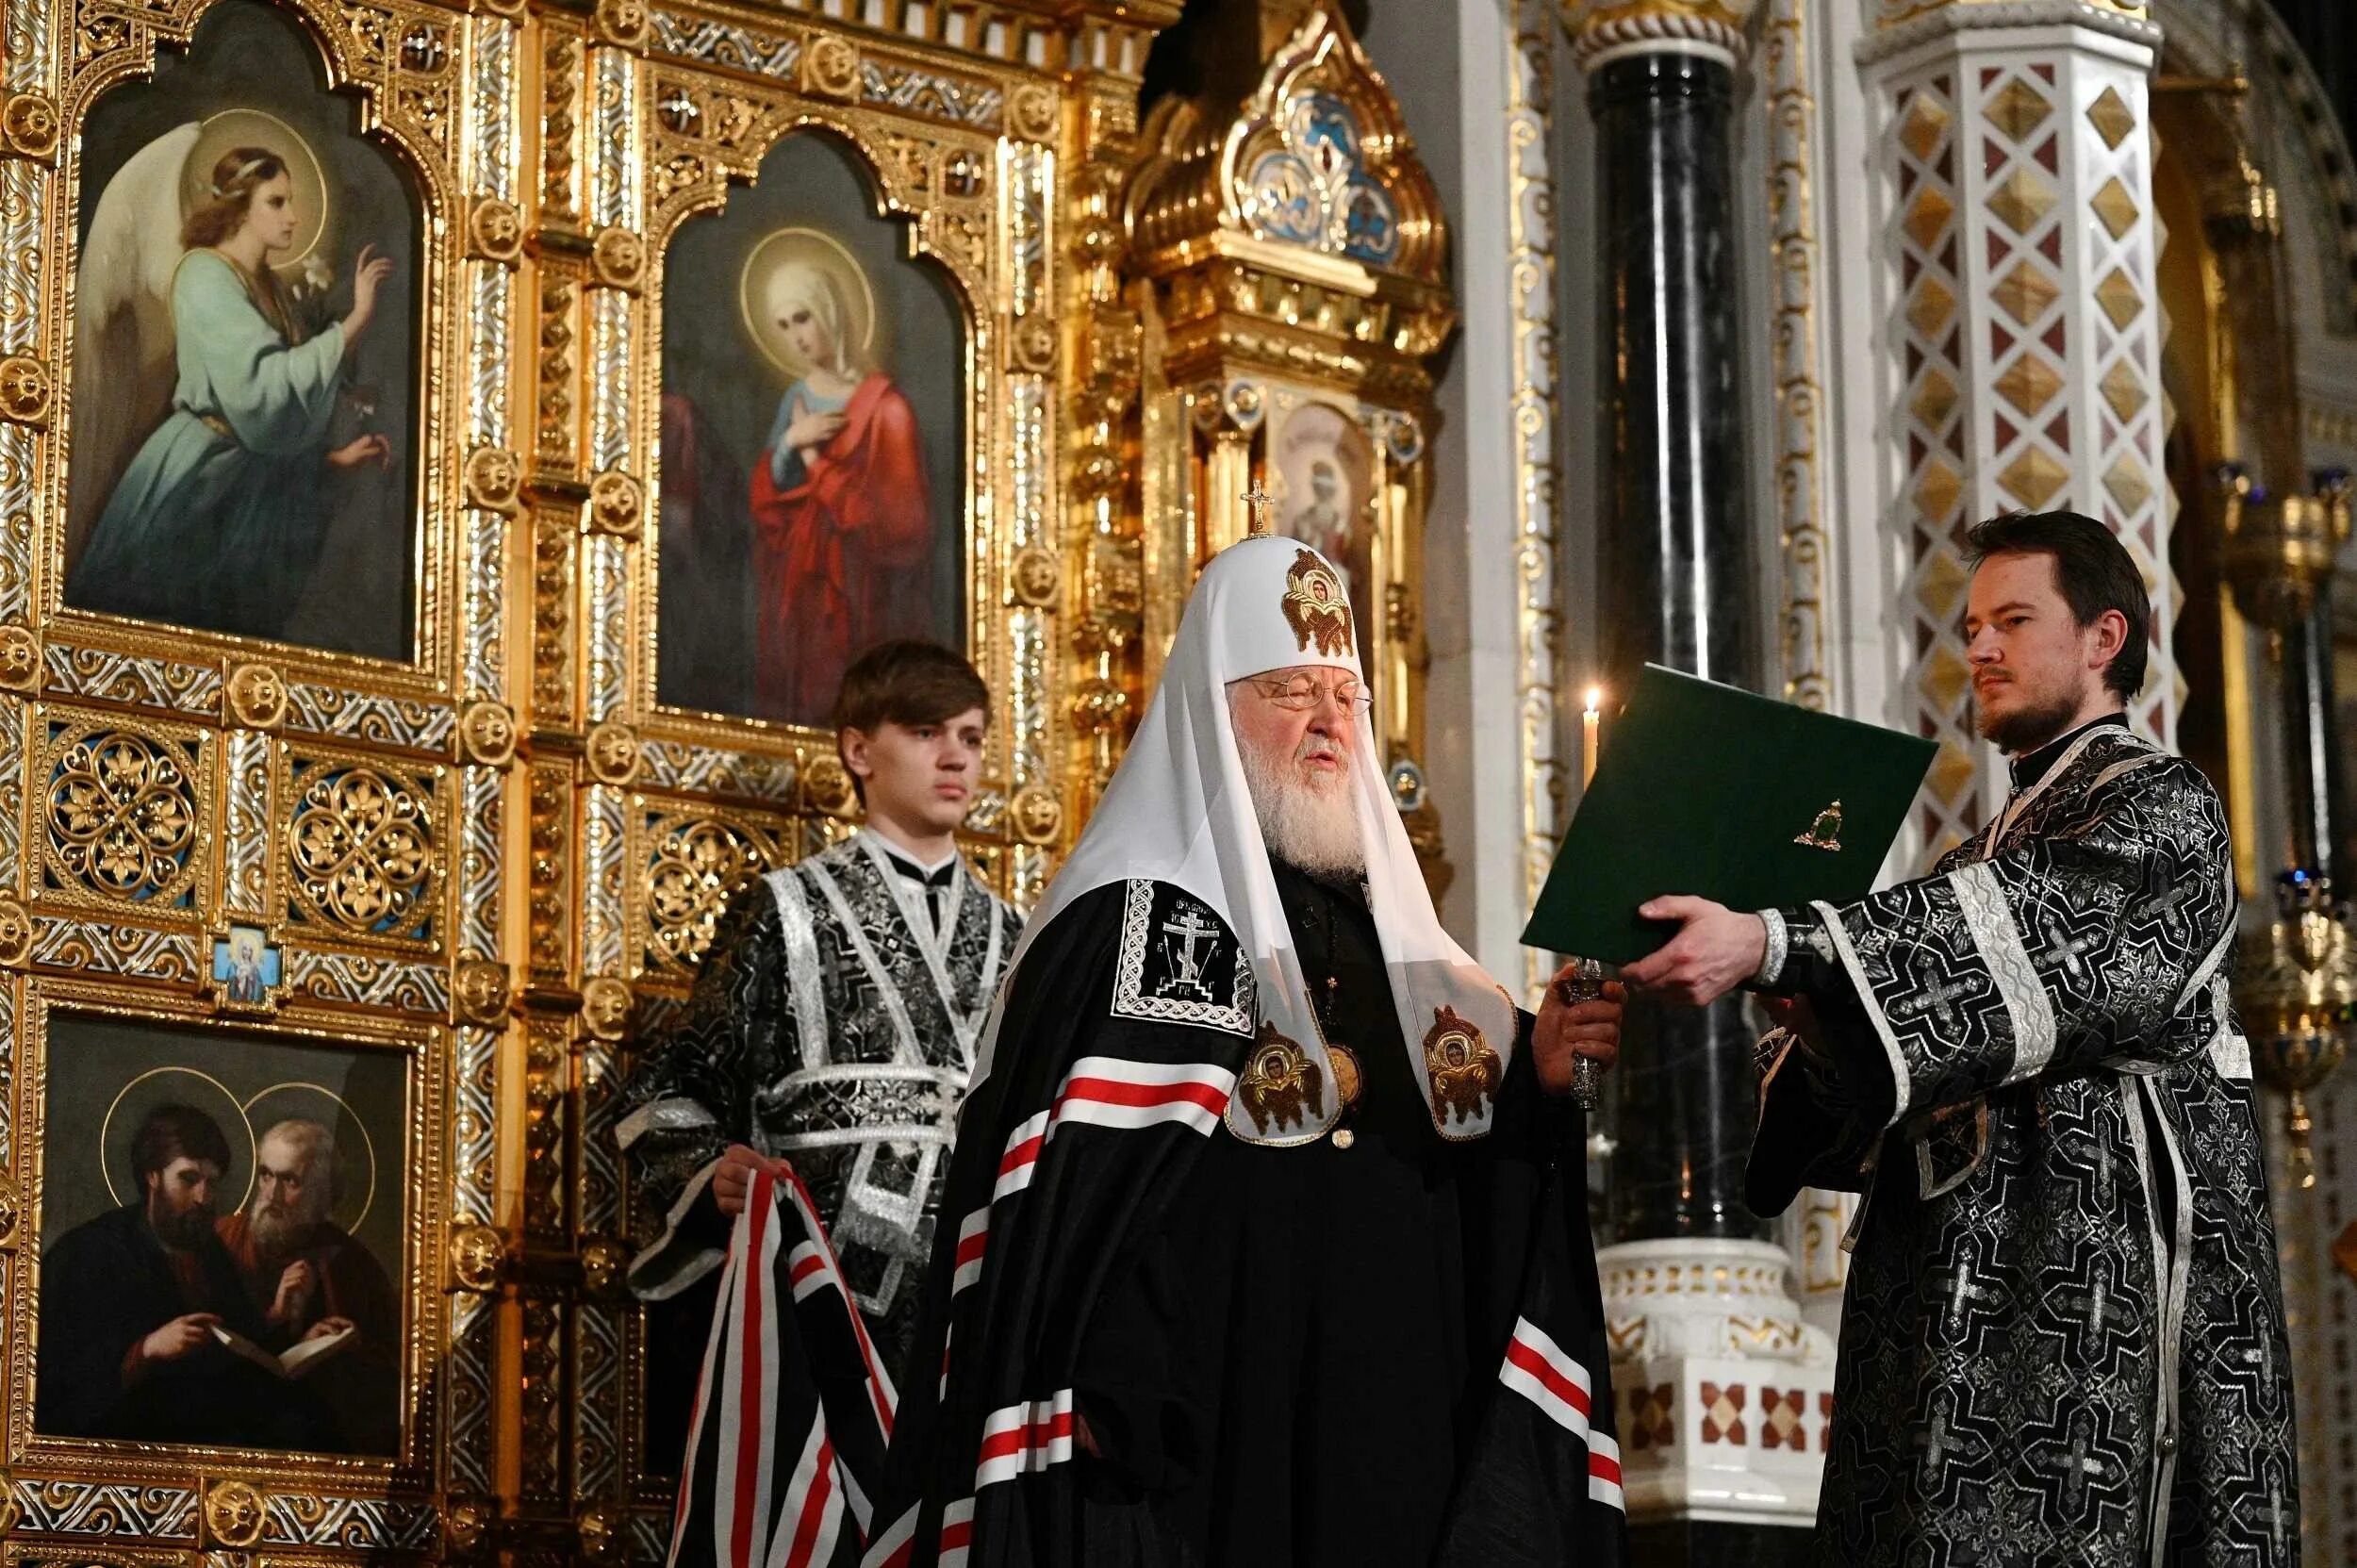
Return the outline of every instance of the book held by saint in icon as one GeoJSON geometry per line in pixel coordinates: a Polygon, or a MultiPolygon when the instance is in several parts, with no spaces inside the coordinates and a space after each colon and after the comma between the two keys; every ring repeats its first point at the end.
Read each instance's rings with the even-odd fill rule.
{"type": "Polygon", "coordinates": [[[351,1325],[331,1333],[303,1340],[275,1355],[250,1338],[217,1324],[210,1330],[215,1340],[233,1353],[285,1379],[299,1378],[346,1347],[357,1330],[351,1325]]]}

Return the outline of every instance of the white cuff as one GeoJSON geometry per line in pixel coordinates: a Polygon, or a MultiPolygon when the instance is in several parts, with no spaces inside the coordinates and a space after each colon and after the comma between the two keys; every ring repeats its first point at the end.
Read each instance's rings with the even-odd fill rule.
{"type": "Polygon", "coordinates": [[[1753,977],[1753,983],[1761,986],[1772,986],[1777,982],[1786,965],[1788,953],[1788,933],[1787,924],[1779,910],[1765,909],[1754,913],[1763,923],[1766,935],[1763,960],[1753,977]]]}

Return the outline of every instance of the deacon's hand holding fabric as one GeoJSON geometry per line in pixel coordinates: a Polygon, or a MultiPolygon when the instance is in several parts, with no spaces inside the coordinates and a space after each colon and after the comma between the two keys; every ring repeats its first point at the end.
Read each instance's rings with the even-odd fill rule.
{"type": "Polygon", "coordinates": [[[716,1203],[722,1213],[733,1217],[744,1212],[749,1193],[756,1177],[765,1174],[783,1180],[787,1169],[784,1161],[768,1160],[746,1145],[731,1145],[715,1168],[711,1189],[716,1203]]]}
{"type": "Polygon", "coordinates": [[[1732,911],[1708,900],[1681,896],[1656,898],[1638,909],[1645,919],[1681,921],[1682,930],[1654,954],[1622,967],[1622,979],[1650,999],[1689,1006],[1705,1006],[1734,990],[1758,971],[1765,953],[1768,931],[1758,915],[1732,911]]]}
{"type": "Polygon", "coordinates": [[[1576,1062],[1579,1057],[1592,1058],[1607,1070],[1617,1063],[1624,988],[1618,982],[1607,982],[1602,998],[1572,1002],[1564,999],[1563,983],[1576,978],[1577,964],[1567,964],[1551,979],[1532,1033],[1533,1063],[1541,1087],[1553,1097],[1570,1094],[1576,1062]]]}

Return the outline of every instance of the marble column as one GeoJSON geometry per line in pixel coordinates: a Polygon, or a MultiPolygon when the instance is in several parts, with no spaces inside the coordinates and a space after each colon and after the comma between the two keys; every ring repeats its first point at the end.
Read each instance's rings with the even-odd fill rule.
{"type": "MultiPolygon", "coordinates": [[[[1574,0],[1564,8],[1596,132],[1602,431],[1597,608],[1607,679],[1624,691],[1648,660],[1755,690],[1762,685],[1764,636],[1743,391],[1744,359],[1731,120],[1754,0],[1574,0]]],[[[1614,1087],[1610,1245],[1598,1259],[1613,1333],[1624,1481],[1640,1562],[1777,1561],[1816,1511],[1818,1434],[1830,1384],[1830,1345],[1803,1320],[1786,1287],[1788,1258],[1740,1196],[1757,1096],[1743,1003],[1730,999],[1706,1010],[1632,1006],[1614,1087]]]]}

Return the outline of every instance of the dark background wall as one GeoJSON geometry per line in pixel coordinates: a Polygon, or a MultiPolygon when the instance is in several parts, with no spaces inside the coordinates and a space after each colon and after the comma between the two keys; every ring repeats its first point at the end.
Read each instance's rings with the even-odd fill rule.
{"type": "Polygon", "coordinates": [[[2335,107],[2345,131],[2357,120],[2351,106],[2357,103],[2357,8],[2348,0],[2272,0],[2273,6],[2303,45],[2335,107]]]}

